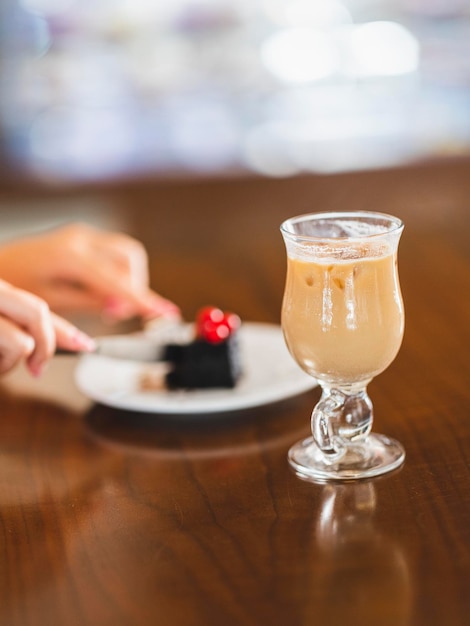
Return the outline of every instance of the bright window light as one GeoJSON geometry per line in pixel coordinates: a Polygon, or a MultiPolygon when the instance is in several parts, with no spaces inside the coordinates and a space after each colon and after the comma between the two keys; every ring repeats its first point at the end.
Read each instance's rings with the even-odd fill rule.
{"type": "Polygon", "coordinates": [[[266,68],[275,76],[282,81],[290,83],[304,83],[325,78],[333,74],[339,68],[339,58],[337,49],[329,37],[324,33],[314,29],[306,28],[296,28],[283,30],[272,35],[261,45],[261,58],[266,68]]]}
{"type": "Polygon", "coordinates": [[[330,27],[335,25],[349,23],[352,21],[350,13],[344,4],[338,0],[263,0],[262,5],[265,14],[274,22],[283,26],[302,27],[306,26],[320,28],[330,27]]]}
{"type": "Polygon", "coordinates": [[[398,23],[386,21],[378,21],[363,24],[353,28],[350,42],[353,67],[353,72],[358,76],[390,76],[406,74],[417,70],[419,63],[419,45],[417,39],[404,27],[398,23]]]}

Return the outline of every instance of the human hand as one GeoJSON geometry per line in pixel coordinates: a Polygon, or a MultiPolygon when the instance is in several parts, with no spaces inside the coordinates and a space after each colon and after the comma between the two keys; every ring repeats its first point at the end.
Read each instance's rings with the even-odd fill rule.
{"type": "Polygon", "coordinates": [[[73,351],[91,351],[95,348],[93,340],[64,319],[50,312],[48,305],[45,301],[32,294],[12,286],[0,279],[0,375],[10,370],[19,362],[24,360],[29,371],[35,376],[39,376],[49,358],[53,356],[56,346],[73,351]]]}
{"type": "Polygon", "coordinates": [[[121,320],[136,316],[148,318],[169,315],[179,315],[179,309],[175,304],[149,289],[148,262],[146,251],[141,243],[126,234],[99,230],[84,224],[71,224],[43,234],[22,239],[0,247],[0,276],[8,282],[37,295],[46,301],[52,310],[60,312],[81,311],[103,313],[107,318],[121,320]]]}

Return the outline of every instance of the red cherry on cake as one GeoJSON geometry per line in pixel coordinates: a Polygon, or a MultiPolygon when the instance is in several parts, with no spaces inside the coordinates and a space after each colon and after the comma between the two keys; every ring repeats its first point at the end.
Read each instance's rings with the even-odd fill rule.
{"type": "Polygon", "coordinates": [[[222,323],[226,325],[229,329],[231,333],[235,331],[241,326],[241,321],[240,317],[236,314],[231,312],[225,312],[223,318],[222,323]]]}
{"type": "Polygon", "coordinates": [[[222,310],[216,307],[208,306],[201,309],[196,316],[196,335],[200,338],[212,343],[217,343],[221,341],[225,338],[224,331],[220,332],[218,329],[221,323],[224,318],[224,314],[222,310]]]}
{"type": "Polygon", "coordinates": [[[204,325],[203,329],[202,338],[208,342],[214,344],[219,343],[227,339],[230,334],[230,331],[227,326],[222,323],[218,324],[213,324],[209,322],[204,325]]]}
{"type": "Polygon", "coordinates": [[[209,321],[216,324],[220,323],[224,319],[224,314],[222,310],[216,307],[212,306],[207,306],[199,310],[196,319],[197,324],[202,326],[205,323],[209,321]]]}
{"type": "Polygon", "coordinates": [[[196,317],[196,333],[199,338],[211,343],[220,343],[226,339],[240,327],[241,322],[239,316],[230,312],[223,312],[220,308],[208,306],[200,310],[196,317]]]}

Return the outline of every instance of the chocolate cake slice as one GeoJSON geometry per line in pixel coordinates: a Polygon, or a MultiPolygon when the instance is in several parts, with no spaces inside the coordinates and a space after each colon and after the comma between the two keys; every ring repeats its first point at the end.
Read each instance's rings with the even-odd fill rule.
{"type": "Polygon", "coordinates": [[[216,343],[210,343],[203,339],[197,339],[186,345],[170,344],[165,347],[163,360],[170,364],[171,369],[166,376],[166,383],[169,389],[179,389],[234,388],[241,374],[241,367],[237,337],[232,334],[222,342],[216,343]]]}
{"type": "Polygon", "coordinates": [[[242,375],[242,368],[238,338],[238,333],[240,325],[240,318],[232,313],[226,313],[215,307],[207,307],[201,309],[196,317],[194,339],[186,343],[170,343],[164,346],[161,358],[165,365],[165,372],[160,368],[147,367],[141,379],[141,389],[146,390],[164,389],[173,390],[187,390],[225,388],[234,388],[242,375]]]}

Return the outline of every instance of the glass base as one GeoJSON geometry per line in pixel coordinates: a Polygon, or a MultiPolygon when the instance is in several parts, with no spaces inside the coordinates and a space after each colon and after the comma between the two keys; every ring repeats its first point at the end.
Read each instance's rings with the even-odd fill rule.
{"type": "Polygon", "coordinates": [[[293,445],[290,449],[288,455],[289,462],[296,472],[301,476],[309,478],[319,482],[356,480],[374,477],[391,471],[397,468],[404,462],[405,452],[400,443],[383,435],[372,433],[363,441],[348,445],[345,452],[340,458],[329,459],[327,455],[321,451],[314,441],[313,437],[309,437],[293,445]]]}

